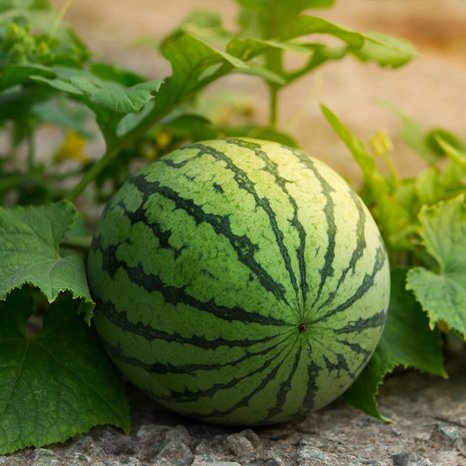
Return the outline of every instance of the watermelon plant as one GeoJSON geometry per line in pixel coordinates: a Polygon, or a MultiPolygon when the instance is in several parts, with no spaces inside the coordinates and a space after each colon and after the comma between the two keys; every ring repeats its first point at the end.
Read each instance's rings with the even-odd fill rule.
{"type": "Polygon", "coordinates": [[[97,61],[82,41],[61,20],[65,11],[54,12],[48,0],[11,0],[0,3],[0,122],[3,132],[0,179],[0,454],[62,441],[103,423],[129,430],[130,411],[122,380],[96,335],[97,326],[109,353],[118,366],[161,403],[195,417],[222,423],[245,422],[242,406],[260,392],[251,423],[274,422],[332,400],[356,378],[342,398],[373,416],[381,418],[374,397],[384,376],[400,364],[444,376],[442,341],[466,336],[465,207],[466,148],[462,138],[442,129],[425,132],[404,116],[400,116],[406,140],[425,158],[428,167],[416,179],[402,179],[392,166],[387,138],[377,137],[369,150],[327,107],[324,115],[350,150],[365,175],[359,194],[378,225],[357,197],[328,167],[297,150],[294,138],[277,127],[281,89],[329,61],[350,57],[388,67],[404,66],[415,53],[409,44],[381,34],[360,32],[310,14],[307,9],[332,6],[333,0],[237,0],[239,20],[235,30],[224,27],[219,16],[208,12],[192,14],[159,44],[157,49],[173,68],[169,77],[150,80],[130,70],[97,61]],[[269,90],[269,122],[265,125],[212,120],[205,88],[231,73],[243,73],[261,80],[269,90]],[[165,314],[139,316],[152,298],[176,317],[170,326],[165,314]],[[44,152],[42,144],[51,125],[62,135],[62,142],[44,152]],[[392,286],[385,326],[387,267],[378,229],[387,248],[392,286]],[[302,67],[288,70],[286,57],[291,51],[304,56],[302,67]],[[86,153],[87,141],[98,140],[103,153],[93,158],[86,153]],[[205,398],[193,396],[194,389],[205,394],[215,387],[214,406],[205,407],[205,398]],[[197,368],[188,388],[186,375],[175,372],[189,363],[197,368]],[[194,333],[196,316],[207,320],[203,332],[194,333]],[[110,199],[108,206],[90,246],[103,205],[110,199]],[[156,158],[160,160],[133,177],[136,170],[156,158]],[[144,248],[163,260],[164,270],[144,248]],[[313,332],[325,334],[325,348],[320,341],[313,332]],[[390,168],[381,172],[378,158],[390,168]],[[343,213],[354,211],[352,222],[343,213]],[[112,227],[112,217],[123,224],[112,227]],[[151,364],[153,377],[146,376],[151,364]]]}

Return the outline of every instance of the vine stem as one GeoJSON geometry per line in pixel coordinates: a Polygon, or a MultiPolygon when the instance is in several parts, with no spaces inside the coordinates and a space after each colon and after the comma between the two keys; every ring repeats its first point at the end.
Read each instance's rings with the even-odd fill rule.
{"type": "Polygon", "coordinates": [[[96,162],[92,165],[79,182],[70,192],[66,197],[69,201],[74,202],[84,190],[112,160],[117,154],[134,140],[145,133],[147,131],[155,124],[155,122],[169,111],[171,107],[161,112],[153,112],[138,126],[124,136],[114,145],[109,147],[108,141],[107,144],[107,149],[104,155],[96,162]]]}
{"type": "Polygon", "coordinates": [[[91,167],[85,174],[81,179],[77,185],[70,191],[66,197],[69,201],[74,202],[84,190],[90,182],[96,178],[96,177],[101,171],[111,160],[114,156],[118,153],[119,147],[115,146],[112,150],[107,150],[105,154],[95,163],[91,167]]]}
{"type": "Polygon", "coordinates": [[[157,106],[157,99],[156,106],[137,127],[127,133],[117,141],[115,145],[110,145],[107,140],[107,148],[105,153],[98,161],[94,163],[79,182],[69,193],[65,198],[74,203],[79,196],[84,190],[112,160],[122,150],[145,133],[161,119],[172,111],[174,107],[204,87],[220,77],[229,73],[232,69],[232,65],[224,64],[218,71],[202,81],[192,88],[189,93],[183,96],[178,100],[166,100],[157,106]]]}
{"type": "Polygon", "coordinates": [[[270,86],[269,84],[270,98],[270,106],[269,121],[269,125],[273,128],[277,127],[278,109],[278,88],[275,86],[271,84],[270,86]]]}
{"type": "Polygon", "coordinates": [[[92,236],[67,236],[60,244],[60,246],[66,247],[74,249],[86,250],[90,249],[92,241],[92,236]]]}

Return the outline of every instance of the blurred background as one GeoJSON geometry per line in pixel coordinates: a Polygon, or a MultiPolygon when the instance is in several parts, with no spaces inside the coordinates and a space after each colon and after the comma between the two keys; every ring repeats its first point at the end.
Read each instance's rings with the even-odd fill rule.
{"type": "MultiPolygon", "coordinates": [[[[447,128],[462,137],[466,137],[466,0],[337,0],[335,7],[329,9],[309,10],[308,14],[316,14],[357,30],[378,31],[411,41],[418,50],[418,56],[409,65],[392,71],[351,59],[325,65],[314,73],[299,80],[282,93],[278,126],[294,136],[303,150],[325,161],[347,177],[357,181],[359,170],[320,113],[319,102],[325,103],[360,137],[367,140],[380,129],[389,133],[395,148],[395,160],[404,175],[415,174],[419,169],[420,160],[405,144],[401,144],[399,133],[400,122],[380,101],[386,101],[415,120],[424,128],[440,127],[447,128]]],[[[78,33],[100,59],[117,63],[141,73],[149,78],[163,78],[170,74],[169,64],[152,48],[140,45],[140,38],[160,39],[172,30],[190,11],[206,9],[220,12],[226,25],[233,26],[237,16],[237,4],[232,0],[84,0],[76,1],[54,0],[55,7],[68,6],[65,19],[78,33]]],[[[237,94],[235,100],[243,112],[257,121],[265,122],[267,110],[263,104],[267,97],[267,90],[259,79],[236,74],[225,79],[208,90],[212,96],[228,88],[237,94]]]]}

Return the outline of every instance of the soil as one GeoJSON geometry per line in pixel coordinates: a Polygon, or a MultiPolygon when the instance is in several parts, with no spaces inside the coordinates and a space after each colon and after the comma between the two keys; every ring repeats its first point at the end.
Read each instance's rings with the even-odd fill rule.
{"type": "MultiPolygon", "coordinates": [[[[23,452],[0,458],[0,465],[81,465],[90,464],[102,466],[133,465],[255,465],[260,466],[287,465],[466,465],[466,359],[463,345],[449,355],[450,380],[446,380],[414,372],[401,372],[389,378],[381,389],[379,400],[382,413],[392,420],[391,424],[379,422],[345,405],[335,403],[294,423],[258,429],[231,429],[202,425],[167,412],[129,386],[133,407],[133,430],[126,435],[110,427],[99,427],[65,444],[23,452]]],[[[355,180],[360,176],[357,168],[320,114],[318,102],[323,102],[338,114],[358,135],[366,140],[379,129],[387,131],[394,140],[396,161],[402,173],[415,175],[421,165],[415,155],[401,144],[397,119],[378,102],[384,99],[415,119],[425,128],[442,126],[466,137],[466,2],[462,0],[385,0],[340,0],[334,9],[317,13],[356,29],[375,30],[412,40],[420,54],[410,65],[398,70],[387,70],[350,60],[328,65],[313,75],[303,79],[285,91],[281,98],[280,126],[294,135],[304,150],[322,159],[346,176],[355,180]]],[[[142,36],[161,37],[170,30],[191,10],[206,8],[221,12],[228,24],[232,24],[237,10],[232,0],[78,0],[69,8],[66,18],[100,58],[124,65],[153,78],[169,75],[168,64],[148,48],[134,47],[134,42],[142,36]]],[[[215,86],[211,92],[217,92],[228,87],[245,93],[252,103],[257,120],[265,122],[267,109],[262,105],[267,96],[262,84],[257,79],[234,76],[215,86]]],[[[65,0],[55,0],[58,6],[65,0]]]]}

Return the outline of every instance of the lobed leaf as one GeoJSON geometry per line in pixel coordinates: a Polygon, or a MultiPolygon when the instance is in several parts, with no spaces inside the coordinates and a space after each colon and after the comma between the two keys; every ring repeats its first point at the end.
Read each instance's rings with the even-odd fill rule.
{"type": "Polygon", "coordinates": [[[108,148],[115,146],[122,135],[118,128],[119,123],[126,115],[139,112],[154,99],[162,84],[162,80],[143,81],[139,83],[137,75],[123,72],[111,67],[94,66],[95,74],[77,69],[65,67],[53,67],[54,78],[34,75],[31,79],[49,86],[72,96],[86,105],[96,114],[98,124],[105,138],[108,148]],[[128,82],[137,82],[127,87],[128,82]]]}
{"type": "Polygon", "coordinates": [[[162,81],[156,80],[144,82],[140,82],[131,86],[127,87],[116,81],[102,78],[89,72],[79,70],[74,68],[60,67],[52,67],[55,78],[49,78],[42,76],[31,76],[31,79],[47,84],[56,89],[70,94],[74,96],[83,97],[87,98],[92,105],[93,109],[97,111],[105,110],[120,113],[138,112],[149,100],[153,99],[155,94],[160,88],[162,81]]]}
{"type": "Polygon", "coordinates": [[[88,318],[90,318],[93,304],[88,288],[83,259],[80,254],[60,251],[59,245],[78,218],[78,214],[74,206],[65,200],[58,203],[34,207],[0,208],[0,300],[4,300],[11,291],[26,284],[30,284],[39,288],[47,298],[49,302],[53,302],[62,291],[69,291],[74,298],[83,298],[88,318]]]}
{"type": "Polygon", "coordinates": [[[166,93],[173,93],[172,99],[181,97],[203,87],[214,79],[234,70],[263,76],[269,79],[281,81],[279,77],[270,71],[257,67],[251,67],[244,61],[236,56],[232,55],[229,51],[223,52],[215,49],[199,38],[185,33],[179,32],[168,38],[162,45],[162,52],[172,65],[172,75],[168,80],[166,93]]]}
{"type": "Polygon", "coordinates": [[[466,338],[466,208],[465,193],[445,201],[441,201],[431,206],[424,206],[419,213],[420,228],[419,233],[427,252],[437,262],[438,270],[432,270],[422,267],[415,267],[409,271],[407,279],[407,287],[414,292],[416,298],[427,313],[431,328],[434,328],[438,321],[445,321],[449,327],[455,329],[466,338]]]}
{"type": "Polygon", "coordinates": [[[38,447],[57,442],[62,442],[79,433],[84,432],[97,425],[110,424],[129,430],[129,408],[121,380],[101,345],[94,330],[77,317],[76,307],[80,304],[69,296],[60,296],[49,308],[45,314],[42,329],[33,336],[27,329],[27,321],[33,310],[33,301],[29,288],[22,288],[11,293],[0,306],[0,345],[2,356],[0,363],[0,454],[6,454],[30,446],[38,447]]]}

